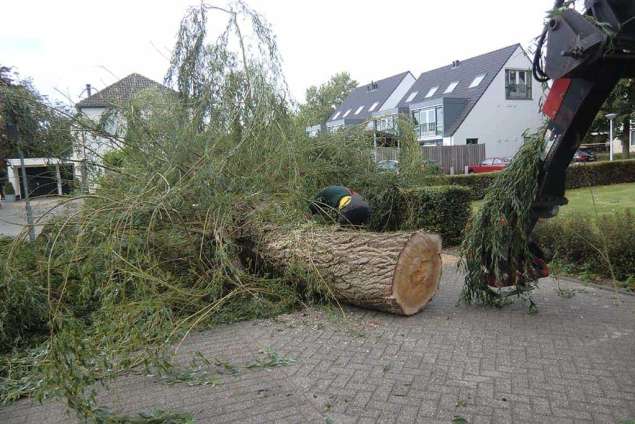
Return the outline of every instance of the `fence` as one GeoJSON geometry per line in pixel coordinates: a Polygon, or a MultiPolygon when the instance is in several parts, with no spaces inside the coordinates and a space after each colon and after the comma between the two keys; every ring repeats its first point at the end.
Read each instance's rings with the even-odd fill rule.
{"type": "MultiPolygon", "coordinates": [[[[486,151],[484,143],[475,145],[443,146],[426,146],[422,147],[422,154],[424,159],[435,163],[446,173],[451,173],[452,168],[457,175],[463,173],[466,166],[480,163],[486,159],[486,151]]],[[[379,147],[377,150],[377,160],[399,160],[399,148],[383,148],[379,147]]]]}

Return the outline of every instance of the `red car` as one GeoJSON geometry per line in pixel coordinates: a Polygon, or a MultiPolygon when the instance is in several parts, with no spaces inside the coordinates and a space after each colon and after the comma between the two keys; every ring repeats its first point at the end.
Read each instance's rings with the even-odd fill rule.
{"type": "Polygon", "coordinates": [[[500,171],[506,168],[510,164],[510,159],[506,158],[489,158],[477,165],[472,165],[468,167],[468,173],[487,173],[500,171]]]}

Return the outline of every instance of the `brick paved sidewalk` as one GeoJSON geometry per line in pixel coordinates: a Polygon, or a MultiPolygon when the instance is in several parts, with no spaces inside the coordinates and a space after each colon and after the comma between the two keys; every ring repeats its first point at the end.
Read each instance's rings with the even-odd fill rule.
{"type": "MultiPolygon", "coordinates": [[[[451,423],[454,417],[463,417],[469,423],[621,423],[635,418],[635,297],[566,282],[561,287],[575,290],[574,297],[559,296],[552,281],[544,282],[534,297],[539,306],[539,313],[531,316],[522,303],[500,310],[455,305],[462,283],[453,265],[446,265],[441,292],[421,315],[407,319],[351,308],[346,320],[330,310],[308,310],[273,320],[241,323],[198,334],[191,338],[181,352],[182,359],[197,351],[209,358],[223,359],[237,365],[253,362],[264,347],[296,360],[291,366],[279,368],[242,369],[239,375],[222,375],[220,384],[213,386],[164,385],[149,377],[129,376],[120,379],[99,399],[118,412],[135,413],[159,408],[193,413],[198,423],[252,423],[268,422],[291,423],[451,423]]],[[[38,405],[26,400],[0,410],[0,424],[76,422],[66,415],[60,401],[38,405]]]]}

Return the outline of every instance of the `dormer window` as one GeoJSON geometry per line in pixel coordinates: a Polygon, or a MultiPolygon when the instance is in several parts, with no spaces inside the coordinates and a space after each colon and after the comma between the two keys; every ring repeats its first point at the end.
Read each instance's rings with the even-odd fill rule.
{"type": "Polygon", "coordinates": [[[406,101],[408,103],[412,102],[417,95],[418,95],[418,91],[413,91],[408,97],[406,101]]]}
{"type": "Polygon", "coordinates": [[[446,89],[444,93],[445,94],[449,94],[453,92],[455,90],[459,83],[459,81],[454,81],[456,82],[452,82],[446,89]]]}
{"type": "Polygon", "coordinates": [[[364,108],[364,106],[361,106],[356,110],[355,115],[359,115],[362,111],[364,108]]]}
{"type": "Polygon", "coordinates": [[[379,103],[380,102],[376,102],[370,107],[369,112],[373,112],[378,107],[379,103]]]}
{"type": "Polygon", "coordinates": [[[346,113],[341,117],[346,118],[352,111],[352,109],[347,110],[346,113]]]}
{"type": "Polygon", "coordinates": [[[469,87],[470,88],[475,88],[479,86],[484,79],[486,75],[487,74],[480,74],[482,75],[478,75],[472,82],[469,87]]]}
{"type": "Polygon", "coordinates": [[[429,98],[435,95],[438,90],[439,87],[437,86],[432,88],[431,88],[426,95],[425,98],[429,98]]]}
{"type": "Polygon", "coordinates": [[[332,120],[336,120],[339,116],[340,114],[339,110],[332,118],[332,120]]]}

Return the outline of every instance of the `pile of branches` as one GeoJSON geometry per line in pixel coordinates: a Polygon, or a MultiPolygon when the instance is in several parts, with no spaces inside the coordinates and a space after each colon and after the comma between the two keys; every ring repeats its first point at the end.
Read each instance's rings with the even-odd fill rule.
{"type": "Polygon", "coordinates": [[[485,195],[484,204],[469,222],[461,248],[461,260],[460,265],[466,274],[462,297],[465,303],[478,303],[490,305],[500,305],[508,294],[499,289],[494,289],[487,284],[492,281],[503,282],[510,280],[514,282],[513,294],[523,294],[532,289],[532,263],[535,258],[530,246],[528,230],[533,226],[531,209],[538,192],[545,147],[544,130],[534,134],[526,134],[524,144],[507,169],[499,174],[485,195]]]}
{"type": "Polygon", "coordinates": [[[129,103],[118,105],[115,115],[128,123],[125,136],[113,136],[91,122],[78,120],[73,123],[102,137],[110,137],[121,149],[116,161],[109,161],[93,182],[100,188],[93,194],[82,195],[83,205],[77,211],[49,225],[34,244],[21,239],[0,244],[0,404],[28,395],[41,399],[61,394],[81,418],[103,422],[104,411],[95,401],[96,382],[104,382],[138,367],[159,367],[193,330],[223,322],[266,317],[292,310],[312,293],[323,297],[318,281],[311,292],[295,290],[297,275],[270,274],[253,266],[239,241],[246,218],[284,224],[306,222],[306,207],[311,196],[320,188],[330,184],[357,184],[374,172],[370,143],[365,133],[354,131],[310,141],[295,123],[272,30],[259,15],[239,1],[227,9],[203,4],[189,10],[183,19],[166,82],[176,91],[146,91],[129,103]],[[228,18],[220,33],[209,34],[208,18],[212,12],[228,18]]]}

